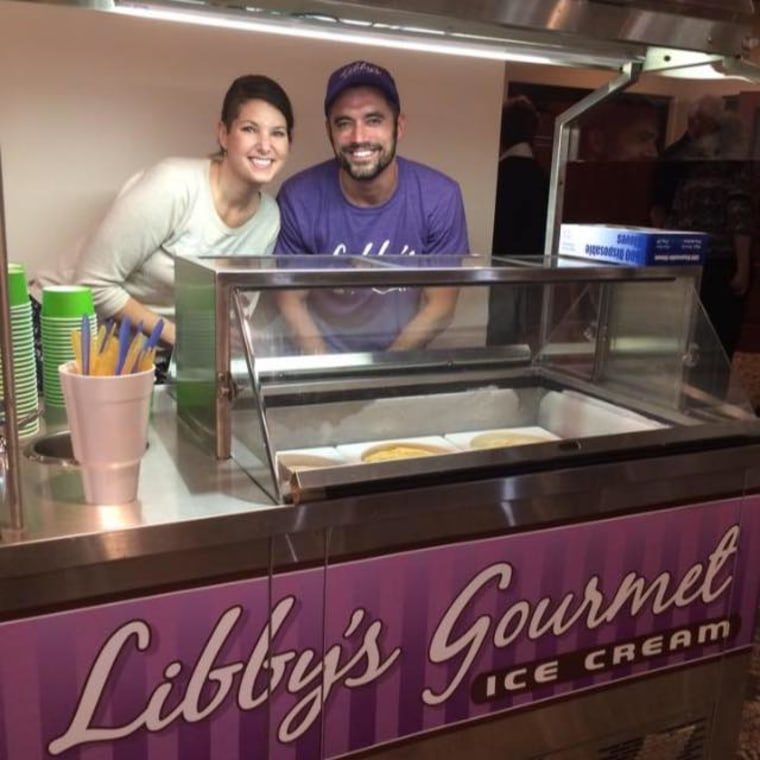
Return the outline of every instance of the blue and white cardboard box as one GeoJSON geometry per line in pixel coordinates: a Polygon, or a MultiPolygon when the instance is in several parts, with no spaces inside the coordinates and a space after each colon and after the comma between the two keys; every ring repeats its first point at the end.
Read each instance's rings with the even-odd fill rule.
{"type": "Polygon", "coordinates": [[[710,237],[708,233],[597,224],[561,224],[558,254],[632,266],[665,265],[702,265],[710,244],[710,237]]]}

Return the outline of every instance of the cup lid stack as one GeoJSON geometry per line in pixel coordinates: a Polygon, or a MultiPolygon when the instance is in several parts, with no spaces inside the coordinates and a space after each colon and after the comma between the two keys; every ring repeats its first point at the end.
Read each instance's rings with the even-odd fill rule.
{"type": "MultiPolygon", "coordinates": [[[[13,354],[14,387],[19,438],[31,437],[39,432],[39,406],[32,317],[32,309],[27,286],[25,271],[21,264],[8,263],[8,280],[11,334],[11,343],[13,354]],[[21,424],[24,420],[28,420],[25,424],[21,424]]],[[[0,397],[4,397],[4,381],[2,371],[2,356],[0,356],[0,397]]]]}

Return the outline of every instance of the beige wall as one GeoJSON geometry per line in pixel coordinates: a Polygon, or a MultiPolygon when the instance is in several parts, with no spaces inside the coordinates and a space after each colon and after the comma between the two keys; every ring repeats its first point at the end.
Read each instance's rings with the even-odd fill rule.
{"type": "Polygon", "coordinates": [[[255,33],[144,20],[78,8],[0,1],[0,131],[9,258],[24,262],[31,273],[64,255],[104,209],[120,185],[133,173],[167,155],[204,155],[215,149],[215,127],[224,91],[235,75],[266,72],[287,89],[296,110],[296,135],[290,161],[280,179],[329,155],[321,108],[325,82],[331,70],[348,61],[364,56],[388,67],[396,77],[409,126],[400,150],[403,155],[433,165],[456,178],[463,188],[472,249],[486,252],[490,245],[498,147],[498,124],[503,88],[502,62],[364,47],[342,43],[299,40],[255,33]]]}

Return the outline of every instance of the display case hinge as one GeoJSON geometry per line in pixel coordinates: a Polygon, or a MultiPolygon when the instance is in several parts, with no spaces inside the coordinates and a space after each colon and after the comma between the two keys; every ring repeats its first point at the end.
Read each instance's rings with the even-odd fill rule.
{"type": "Polygon", "coordinates": [[[232,378],[231,372],[222,372],[217,374],[217,396],[230,402],[234,401],[237,397],[239,392],[237,385],[232,378]]]}

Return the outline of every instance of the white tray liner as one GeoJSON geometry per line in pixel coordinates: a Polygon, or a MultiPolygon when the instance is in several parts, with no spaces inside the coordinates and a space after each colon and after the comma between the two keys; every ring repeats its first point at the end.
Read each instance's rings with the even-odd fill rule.
{"type": "Polygon", "coordinates": [[[538,411],[538,425],[550,431],[561,438],[574,438],[616,434],[659,429],[665,427],[661,423],[626,409],[574,391],[549,391],[541,400],[538,411]]]}
{"type": "MultiPolygon", "coordinates": [[[[464,450],[470,450],[473,438],[486,433],[499,433],[506,432],[543,438],[547,441],[558,440],[558,437],[544,428],[537,426],[524,426],[526,427],[503,428],[492,428],[474,431],[458,432],[448,434],[444,437],[458,448],[464,450]]],[[[531,444],[521,444],[524,445],[533,445],[531,444]]]]}

